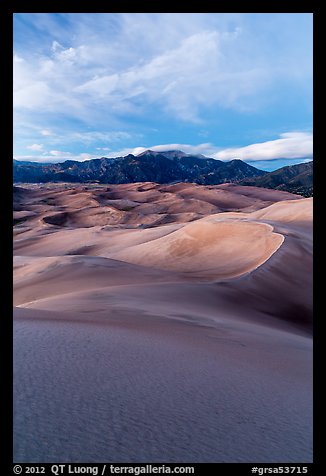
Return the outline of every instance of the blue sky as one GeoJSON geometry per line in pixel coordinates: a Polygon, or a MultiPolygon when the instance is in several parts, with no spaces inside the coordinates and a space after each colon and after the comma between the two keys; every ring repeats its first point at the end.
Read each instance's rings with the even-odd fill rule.
{"type": "Polygon", "coordinates": [[[265,14],[172,13],[68,14],[27,13],[14,15],[14,159],[44,162],[59,162],[66,159],[83,160],[103,156],[112,157],[139,153],[148,148],[156,150],[180,149],[188,153],[201,154],[223,160],[239,158],[266,171],[312,159],[312,14],[273,13],[265,14]]]}

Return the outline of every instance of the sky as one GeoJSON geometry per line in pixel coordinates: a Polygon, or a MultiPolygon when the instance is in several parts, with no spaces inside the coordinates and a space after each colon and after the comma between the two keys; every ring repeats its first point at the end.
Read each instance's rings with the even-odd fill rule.
{"type": "Polygon", "coordinates": [[[283,166],[312,160],[313,152],[312,119],[312,20],[312,13],[229,14],[211,13],[15,13],[14,18],[14,159],[42,162],[59,162],[69,159],[81,161],[94,158],[124,156],[130,153],[137,155],[147,149],[160,151],[178,149],[190,154],[199,154],[225,161],[237,158],[264,170],[273,170],[283,166]]]}

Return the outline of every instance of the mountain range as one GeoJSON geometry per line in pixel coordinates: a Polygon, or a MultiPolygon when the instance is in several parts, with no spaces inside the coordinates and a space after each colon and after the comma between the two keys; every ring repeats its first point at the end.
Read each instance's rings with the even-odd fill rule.
{"type": "Polygon", "coordinates": [[[169,151],[160,153],[148,150],[137,156],[130,154],[124,157],[94,159],[81,162],[70,160],[61,163],[51,164],[23,164],[14,160],[14,182],[51,182],[55,181],[76,182],[84,182],[89,181],[103,183],[114,183],[153,182],[161,183],[182,182],[194,182],[200,184],[217,184],[239,180],[249,177],[263,175],[264,172],[239,160],[233,160],[229,162],[225,162],[202,156],[187,155],[181,151],[169,151]]]}
{"type": "Polygon", "coordinates": [[[117,184],[122,183],[147,182],[165,183],[182,182],[191,182],[204,185],[212,185],[230,182],[289,191],[311,197],[312,191],[312,162],[283,168],[269,173],[252,166],[238,159],[227,162],[222,161],[200,155],[191,155],[178,150],[173,150],[162,152],[147,150],[137,156],[130,154],[124,157],[91,159],[83,162],[68,160],[62,163],[44,164],[13,160],[13,178],[15,183],[20,182],[38,183],[49,182],[92,182],[117,184]]]}
{"type": "Polygon", "coordinates": [[[290,166],[286,166],[258,177],[248,177],[239,181],[239,183],[243,185],[261,187],[281,190],[308,197],[313,196],[313,161],[290,166]]]}

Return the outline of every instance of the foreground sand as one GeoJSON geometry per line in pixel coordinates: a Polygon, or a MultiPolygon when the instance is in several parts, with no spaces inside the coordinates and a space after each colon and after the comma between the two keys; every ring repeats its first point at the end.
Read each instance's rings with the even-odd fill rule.
{"type": "Polygon", "coordinates": [[[312,283],[312,200],[282,192],[228,184],[210,187],[182,184],[165,186],[148,183],[109,186],[51,185],[19,187],[14,192],[14,221],[15,413],[15,461],[42,462],[58,460],[68,462],[102,461],[141,462],[308,462],[312,460],[312,371],[311,367],[312,283]]]}

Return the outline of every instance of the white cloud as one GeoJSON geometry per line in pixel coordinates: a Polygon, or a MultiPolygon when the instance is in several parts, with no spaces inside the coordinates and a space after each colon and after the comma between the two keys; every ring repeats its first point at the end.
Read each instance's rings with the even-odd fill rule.
{"type": "Polygon", "coordinates": [[[128,140],[132,138],[139,137],[141,134],[135,134],[133,135],[127,132],[123,131],[92,131],[88,132],[76,132],[68,135],[67,139],[76,141],[77,140],[83,143],[102,142],[118,142],[124,140],[128,140]]]}
{"type": "MultiPolygon", "coordinates": [[[[181,150],[187,154],[200,155],[225,161],[236,159],[240,159],[248,162],[273,160],[280,159],[306,159],[311,160],[313,153],[313,136],[311,132],[288,132],[280,134],[277,139],[235,148],[222,148],[211,143],[201,143],[196,145],[180,143],[171,143],[147,146],[129,147],[121,149],[112,150],[108,147],[96,147],[93,151],[103,151],[107,157],[118,157],[125,156],[129,154],[137,155],[148,149],[159,152],[163,152],[169,150],[181,150]]],[[[81,161],[98,157],[97,153],[91,154],[87,152],[76,154],[68,151],[56,150],[44,151],[44,144],[33,144],[27,147],[27,148],[36,152],[43,152],[42,156],[31,156],[34,160],[38,159],[42,161],[58,159],[59,160],[69,159],[81,161]]],[[[27,156],[19,156],[22,160],[27,156]]]]}
{"type": "Polygon", "coordinates": [[[21,57],[15,54],[14,53],[13,59],[14,65],[16,62],[16,64],[24,62],[24,59],[21,57]]]}
{"type": "Polygon", "coordinates": [[[15,155],[13,159],[20,160],[29,160],[41,163],[43,162],[50,163],[57,163],[62,162],[66,160],[70,160],[83,161],[88,160],[92,158],[96,158],[96,154],[82,153],[78,154],[74,154],[70,152],[60,151],[54,150],[43,154],[39,156],[31,155],[15,155]]]}
{"type": "Polygon", "coordinates": [[[36,144],[36,143],[26,147],[28,149],[35,151],[42,151],[43,149],[43,144],[36,144]]]}
{"type": "Polygon", "coordinates": [[[82,75],[81,68],[71,61],[64,61],[61,56],[51,57],[47,56],[37,57],[32,59],[20,61],[14,61],[13,69],[14,87],[13,101],[15,110],[23,111],[27,114],[40,112],[45,113],[61,113],[74,117],[86,114],[86,105],[75,98],[71,91],[82,75]]]}
{"type": "Polygon", "coordinates": [[[52,130],[46,129],[44,129],[40,131],[41,135],[46,136],[51,136],[55,135],[54,132],[50,131],[52,130]]]}
{"type": "Polygon", "coordinates": [[[59,51],[64,48],[60,45],[60,43],[56,41],[53,41],[52,44],[51,50],[52,50],[54,54],[59,50],[59,51]]]}
{"type": "Polygon", "coordinates": [[[181,144],[175,143],[171,144],[156,145],[148,148],[140,147],[133,149],[134,156],[148,149],[158,152],[161,152],[169,150],[180,150],[186,153],[191,154],[198,155],[203,154],[201,155],[209,154],[215,148],[209,143],[205,143],[197,145],[181,144]]]}
{"type": "Polygon", "coordinates": [[[61,44],[56,41],[55,40],[52,44],[52,48],[53,56],[58,62],[64,62],[62,63],[72,62],[76,61],[80,55],[82,50],[83,50],[84,46],[82,45],[77,48],[70,47],[68,48],[64,48],[61,44]]]}
{"type": "Polygon", "coordinates": [[[45,82],[41,81],[36,81],[28,82],[28,79],[26,77],[26,84],[22,88],[14,90],[14,98],[13,103],[15,108],[19,108],[32,109],[42,108],[46,102],[51,100],[50,94],[50,90],[48,86],[45,82]]]}
{"type": "Polygon", "coordinates": [[[196,145],[173,143],[168,144],[154,145],[147,147],[140,147],[142,146],[132,148],[132,147],[119,150],[111,151],[107,154],[107,157],[120,157],[132,154],[136,156],[146,150],[152,150],[158,152],[162,152],[170,150],[180,150],[188,154],[199,155],[204,155],[211,158],[218,148],[212,144],[206,143],[196,145]]]}
{"type": "Polygon", "coordinates": [[[107,130],[100,131],[64,130],[63,129],[57,133],[50,129],[42,129],[30,123],[23,123],[16,129],[20,136],[24,135],[37,137],[35,133],[43,136],[43,140],[52,145],[57,144],[70,144],[74,143],[83,144],[94,144],[100,146],[107,147],[107,144],[116,143],[127,141],[137,141],[142,137],[142,133],[138,133],[123,131],[105,131],[107,130]]]}
{"type": "MultiPolygon", "coordinates": [[[[192,35],[183,39],[180,44],[140,64],[136,64],[124,71],[108,75],[97,76],[75,88],[75,92],[91,97],[96,104],[103,101],[114,102],[120,105],[125,102],[132,102],[138,97],[137,109],[141,111],[146,104],[157,104],[167,112],[175,114],[180,118],[187,121],[196,122],[200,119],[200,107],[211,107],[218,104],[224,107],[238,108],[243,107],[239,101],[251,96],[268,83],[268,74],[265,68],[257,66],[253,67],[245,65],[239,60],[234,64],[228,61],[223,53],[223,47],[225,42],[235,41],[236,36],[225,37],[217,32],[204,31],[192,35]]],[[[249,102],[246,107],[253,107],[249,102]]]]}
{"type": "Polygon", "coordinates": [[[288,159],[312,157],[313,153],[313,137],[312,133],[304,132],[290,132],[281,134],[279,139],[269,141],[265,142],[252,144],[244,147],[236,148],[230,148],[222,150],[214,154],[214,158],[222,160],[230,160],[235,158],[239,158],[244,161],[269,160],[280,158],[288,159]]]}
{"type": "Polygon", "coordinates": [[[313,137],[312,133],[304,132],[289,132],[280,134],[280,138],[273,140],[237,148],[222,148],[210,143],[203,143],[196,145],[175,143],[156,145],[146,147],[126,148],[116,151],[112,151],[107,155],[110,157],[124,156],[128,154],[138,155],[148,149],[159,152],[171,150],[180,150],[189,154],[200,155],[225,161],[239,159],[250,162],[255,161],[282,159],[309,158],[311,160],[313,153],[313,137]]]}
{"type": "MultiPolygon", "coordinates": [[[[299,97],[303,123],[308,124],[311,105],[311,63],[311,31],[309,15],[213,14],[198,13],[76,14],[55,15],[43,13],[23,16],[16,24],[14,67],[14,97],[15,141],[33,144],[42,141],[45,149],[93,150],[89,146],[119,148],[124,152],[139,149],[127,148],[130,144],[159,143],[185,139],[167,138],[169,127],[182,130],[182,121],[191,123],[189,129],[194,130],[193,124],[200,124],[200,129],[209,131],[209,135],[194,133],[190,140],[208,141],[215,126],[220,138],[234,119],[235,142],[238,130],[242,134],[244,121],[240,113],[260,111],[258,116],[248,114],[250,124],[257,129],[257,117],[266,123],[260,127],[275,130],[274,108],[280,105],[291,87],[291,101],[299,97]],[[28,131],[26,124],[36,124],[38,129],[28,131]],[[158,129],[157,134],[150,132],[151,127],[158,129]],[[74,147],[81,142],[81,148],[74,147]]],[[[231,157],[236,149],[223,149],[211,144],[188,145],[166,144],[190,153],[231,157]]],[[[263,153],[261,144],[237,148],[249,157],[253,151],[263,153]]],[[[280,148],[289,147],[289,137],[280,136],[280,148]]]]}
{"type": "Polygon", "coordinates": [[[88,153],[82,153],[77,156],[76,160],[82,160],[80,161],[88,160],[92,158],[96,158],[95,157],[88,153]]]}
{"type": "MultiPolygon", "coordinates": [[[[179,143],[174,143],[155,145],[144,147],[125,148],[120,150],[111,151],[109,147],[96,147],[95,150],[108,152],[106,157],[122,157],[130,154],[137,155],[148,149],[159,152],[163,152],[169,150],[181,150],[187,154],[200,155],[225,161],[241,158],[240,159],[248,162],[273,160],[280,159],[304,159],[311,160],[313,155],[313,137],[312,133],[304,132],[289,132],[280,134],[280,138],[273,140],[237,148],[222,148],[210,143],[203,143],[195,145],[179,143]]],[[[19,160],[31,159],[42,161],[62,161],[68,159],[82,161],[98,157],[97,153],[93,154],[83,152],[79,154],[74,154],[70,152],[58,150],[52,150],[48,152],[44,152],[42,156],[15,156],[19,160]]],[[[41,144],[34,144],[28,148],[36,151],[40,151],[44,149],[41,144]]]]}
{"type": "Polygon", "coordinates": [[[64,46],[55,40],[46,54],[24,61],[22,57],[16,55],[14,71],[14,103],[16,108],[23,108],[35,111],[40,108],[44,112],[63,113],[86,120],[103,113],[103,109],[110,109],[110,115],[139,114],[152,107],[158,108],[185,121],[199,122],[202,108],[212,108],[217,105],[228,108],[252,108],[258,103],[248,100],[268,87],[271,70],[267,61],[249,60],[241,49],[241,29],[229,32],[214,27],[200,15],[189,16],[189,25],[181,15],[150,16],[137,14],[137,25],[133,26],[132,31],[143,29],[138,47],[128,28],[135,16],[122,15],[119,30],[114,38],[108,38],[101,29],[96,43],[84,32],[73,45],[64,46]],[[179,25],[179,32],[172,32],[179,25]],[[154,29],[153,20],[157,23],[154,29]]]}
{"type": "Polygon", "coordinates": [[[68,156],[73,155],[69,152],[68,152],[57,150],[51,150],[49,153],[53,156],[59,157],[64,156],[68,156]]]}

